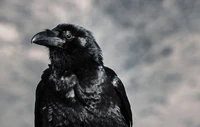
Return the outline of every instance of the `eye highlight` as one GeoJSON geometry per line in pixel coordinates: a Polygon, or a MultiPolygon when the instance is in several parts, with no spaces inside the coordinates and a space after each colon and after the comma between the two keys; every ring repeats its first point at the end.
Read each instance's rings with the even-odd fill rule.
{"type": "Polygon", "coordinates": [[[71,33],[70,31],[65,31],[64,30],[63,35],[68,41],[71,41],[74,37],[71,33]]]}

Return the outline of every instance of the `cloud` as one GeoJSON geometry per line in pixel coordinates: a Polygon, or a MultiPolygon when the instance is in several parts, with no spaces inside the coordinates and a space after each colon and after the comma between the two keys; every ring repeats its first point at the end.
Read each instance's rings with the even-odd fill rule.
{"type": "Polygon", "coordinates": [[[0,26],[0,40],[4,41],[13,42],[14,44],[15,40],[19,40],[20,39],[19,36],[17,29],[11,24],[1,23],[0,26]]]}

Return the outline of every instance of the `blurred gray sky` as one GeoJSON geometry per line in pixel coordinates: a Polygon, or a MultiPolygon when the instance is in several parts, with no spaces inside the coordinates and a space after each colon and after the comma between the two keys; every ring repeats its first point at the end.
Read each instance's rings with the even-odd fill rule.
{"type": "Polygon", "coordinates": [[[135,127],[200,127],[200,77],[199,79],[200,70],[200,0],[113,0],[107,1],[89,0],[85,1],[77,0],[70,1],[70,0],[45,0],[41,1],[37,0],[26,1],[28,0],[11,1],[1,0],[0,3],[0,67],[0,127],[33,127],[34,92],[43,71],[49,62],[48,57],[48,50],[41,46],[30,44],[30,40],[35,33],[48,28],[52,28],[61,23],[68,23],[77,24],[84,27],[89,30],[92,31],[103,52],[104,60],[105,65],[110,67],[115,70],[125,85],[132,108],[135,127]]]}

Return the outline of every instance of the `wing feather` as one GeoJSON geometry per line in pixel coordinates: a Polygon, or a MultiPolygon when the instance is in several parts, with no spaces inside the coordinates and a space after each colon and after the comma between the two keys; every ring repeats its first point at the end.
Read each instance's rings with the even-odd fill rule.
{"type": "Polygon", "coordinates": [[[35,124],[35,127],[42,127],[42,121],[39,107],[40,107],[41,100],[40,99],[43,95],[44,85],[45,87],[45,82],[49,76],[50,74],[50,68],[49,68],[45,70],[41,78],[42,78],[42,79],[37,86],[36,90],[35,101],[35,112],[34,110],[35,114],[35,122],[34,120],[35,124]]]}
{"type": "Polygon", "coordinates": [[[120,79],[118,77],[116,73],[111,69],[107,67],[105,67],[105,70],[113,85],[117,94],[119,97],[121,101],[121,108],[120,106],[123,115],[125,118],[127,125],[132,126],[133,122],[132,120],[132,116],[131,107],[127,96],[126,93],[124,86],[120,79]]]}

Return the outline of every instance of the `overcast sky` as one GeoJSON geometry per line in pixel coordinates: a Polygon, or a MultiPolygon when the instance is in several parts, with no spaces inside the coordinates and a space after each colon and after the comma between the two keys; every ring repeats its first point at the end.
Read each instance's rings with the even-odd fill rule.
{"type": "Polygon", "coordinates": [[[200,0],[112,0],[108,1],[88,0],[64,0],[42,0],[44,1],[34,0],[29,1],[25,0],[10,1],[0,0],[0,7],[0,72],[0,127],[33,127],[33,119],[34,99],[35,89],[40,79],[42,72],[47,66],[49,62],[48,57],[48,50],[41,46],[31,44],[30,41],[33,35],[38,32],[47,28],[51,29],[60,23],[70,23],[79,25],[93,32],[94,35],[103,52],[104,60],[105,65],[115,70],[118,75],[124,83],[132,108],[135,127],[200,127],[200,44],[200,0]]]}

